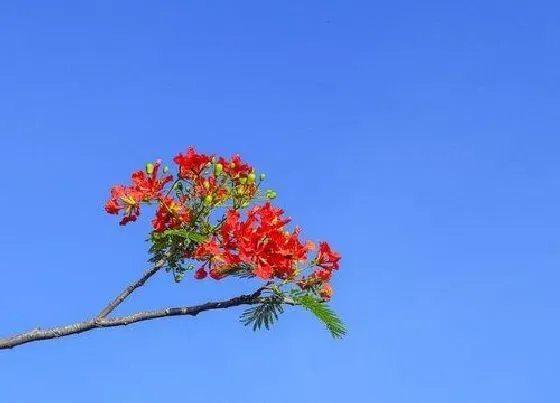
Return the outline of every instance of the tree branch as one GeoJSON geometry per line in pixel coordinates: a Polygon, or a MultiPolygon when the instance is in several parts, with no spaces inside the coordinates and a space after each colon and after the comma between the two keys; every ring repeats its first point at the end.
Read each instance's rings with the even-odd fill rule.
{"type": "MultiPolygon", "coordinates": [[[[37,328],[27,332],[4,339],[0,339],[0,349],[10,349],[16,346],[32,342],[57,338],[90,331],[97,328],[124,326],[138,322],[150,320],[165,317],[190,315],[194,316],[202,312],[210,310],[227,308],[242,305],[250,305],[262,302],[264,298],[259,296],[266,287],[262,287],[254,293],[247,295],[243,295],[219,302],[209,302],[204,304],[187,307],[177,307],[167,308],[155,311],[141,312],[121,317],[114,318],[98,317],[75,324],[43,330],[37,328]]],[[[119,300],[120,296],[101,312],[104,313],[114,302],[119,300]]],[[[133,287],[132,289],[123,299],[127,296],[137,287],[133,287]]],[[[152,269],[143,277],[148,278],[151,276],[146,276],[152,269]]],[[[115,303],[115,307],[121,302],[115,303]]],[[[126,291],[120,295],[125,295],[126,291]]]]}
{"type": "Polygon", "coordinates": [[[164,266],[165,260],[162,259],[155,263],[153,267],[145,272],[145,274],[138,280],[132,284],[128,287],[99,313],[96,318],[99,319],[105,318],[109,314],[119,305],[131,294],[135,291],[134,290],[144,285],[146,281],[156,273],[160,269],[164,266]]]}

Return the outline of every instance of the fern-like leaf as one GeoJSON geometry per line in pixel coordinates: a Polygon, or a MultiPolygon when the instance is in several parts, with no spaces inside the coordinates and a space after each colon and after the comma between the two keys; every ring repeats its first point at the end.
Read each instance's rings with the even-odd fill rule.
{"type": "Polygon", "coordinates": [[[268,330],[273,323],[278,320],[279,315],[284,312],[282,305],[283,301],[281,298],[273,297],[266,298],[262,303],[245,310],[241,316],[240,321],[246,326],[253,324],[253,330],[255,331],[259,329],[263,326],[268,330]]]}
{"type": "Polygon", "coordinates": [[[293,297],[295,304],[299,305],[310,311],[314,315],[322,322],[323,322],[334,338],[342,338],[346,333],[346,329],[341,320],[328,305],[310,295],[304,294],[293,297]]]}

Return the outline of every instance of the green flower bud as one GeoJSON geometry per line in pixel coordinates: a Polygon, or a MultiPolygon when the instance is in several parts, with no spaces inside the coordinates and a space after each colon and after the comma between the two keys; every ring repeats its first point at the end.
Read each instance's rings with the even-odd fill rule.
{"type": "Polygon", "coordinates": [[[203,186],[207,191],[210,187],[210,185],[209,181],[205,181],[203,182],[203,186]]]}
{"type": "Polygon", "coordinates": [[[223,165],[219,163],[215,165],[214,169],[214,173],[217,177],[218,176],[223,172],[223,165]]]}
{"type": "Polygon", "coordinates": [[[256,177],[255,173],[250,173],[247,178],[247,183],[250,184],[254,183],[256,178],[256,177]]]}
{"type": "Polygon", "coordinates": [[[245,184],[247,183],[247,178],[245,177],[240,177],[239,179],[239,183],[244,185],[245,184]]]}
{"type": "Polygon", "coordinates": [[[267,199],[272,200],[276,198],[277,197],[277,193],[275,191],[271,190],[267,190],[265,195],[267,199]]]}
{"type": "Polygon", "coordinates": [[[265,180],[266,176],[264,173],[261,173],[259,177],[261,181],[265,180]]]}
{"type": "Polygon", "coordinates": [[[168,166],[164,166],[163,169],[163,173],[167,173],[169,171],[169,167],[168,166]]]}
{"type": "Polygon", "coordinates": [[[151,163],[147,163],[145,169],[145,170],[148,175],[151,175],[153,173],[154,169],[154,165],[151,163]]]}
{"type": "Polygon", "coordinates": [[[204,199],[203,201],[204,205],[210,205],[212,203],[213,199],[212,195],[207,195],[204,199]]]}

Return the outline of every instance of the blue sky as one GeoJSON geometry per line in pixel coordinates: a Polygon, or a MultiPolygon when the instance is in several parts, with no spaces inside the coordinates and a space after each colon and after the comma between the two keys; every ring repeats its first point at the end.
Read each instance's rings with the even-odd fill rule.
{"type": "MultiPolygon", "coordinates": [[[[95,314],[101,307],[146,269],[145,221],[124,230],[102,210],[110,185],[125,181],[131,171],[158,157],[168,160],[191,144],[206,152],[230,155],[236,151],[267,175],[267,181],[279,194],[278,202],[311,239],[326,239],[344,255],[332,305],[346,322],[350,334],[342,341],[333,341],[321,325],[305,313],[290,309],[270,332],[254,333],[236,322],[241,309],[207,313],[195,318],[173,318],[28,345],[0,353],[0,397],[9,402],[191,401],[202,402],[318,402],[441,403],[550,402],[560,400],[559,308],[560,216],[559,110],[560,106],[559,5],[552,1],[402,1],[387,2],[351,1],[264,2],[260,1],[186,1],[2,2],[0,8],[0,156],[4,169],[0,202],[4,230],[0,232],[0,334],[4,336],[31,328],[71,323],[95,314]]],[[[120,308],[119,313],[202,302],[252,290],[253,284],[188,280],[178,286],[162,274],[120,308]]]]}

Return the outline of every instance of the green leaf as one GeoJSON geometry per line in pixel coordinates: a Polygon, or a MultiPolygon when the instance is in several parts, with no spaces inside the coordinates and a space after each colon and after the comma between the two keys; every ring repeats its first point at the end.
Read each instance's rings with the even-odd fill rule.
{"type": "Polygon", "coordinates": [[[169,229],[160,234],[165,237],[173,235],[177,236],[197,242],[204,242],[207,238],[201,234],[183,229],[169,229]]]}
{"type": "Polygon", "coordinates": [[[200,234],[193,232],[189,232],[188,237],[191,240],[197,242],[202,242],[206,241],[206,237],[200,234]]]}
{"type": "Polygon", "coordinates": [[[294,297],[294,302],[299,305],[308,310],[322,322],[323,322],[334,338],[342,338],[347,332],[341,320],[327,304],[323,303],[323,301],[306,294],[294,297]]]}
{"type": "Polygon", "coordinates": [[[266,298],[262,303],[245,310],[239,320],[246,326],[253,324],[253,330],[256,331],[264,326],[268,330],[272,324],[278,320],[279,314],[284,312],[282,305],[283,299],[275,297],[266,298]]]}

